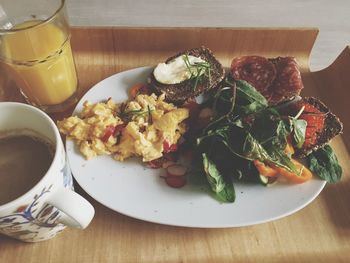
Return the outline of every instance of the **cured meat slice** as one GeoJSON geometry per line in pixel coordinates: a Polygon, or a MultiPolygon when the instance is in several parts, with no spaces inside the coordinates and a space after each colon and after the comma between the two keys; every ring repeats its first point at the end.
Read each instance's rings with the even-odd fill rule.
{"type": "Polygon", "coordinates": [[[299,95],[301,90],[303,89],[303,85],[298,65],[296,59],[292,57],[279,57],[268,60],[275,65],[276,71],[276,76],[275,80],[272,84],[269,89],[267,98],[270,104],[274,105],[287,100],[291,99],[297,95],[299,95]]]}
{"type": "Polygon", "coordinates": [[[280,57],[269,59],[258,56],[244,56],[236,58],[232,61],[231,68],[232,77],[236,80],[245,80],[256,88],[268,101],[270,105],[275,105],[285,101],[287,101],[300,94],[300,92],[303,88],[301,76],[297,62],[294,57],[280,57]]]}
{"type": "Polygon", "coordinates": [[[236,80],[245,80],[256,88],[260,93],[266,97],[270,94],[268,90],[271,85],[276,77],[276,69],[273,63],[267,59],[263,57],[257,56],[244,56],[233,59],[231,65],[231,69],[232,77],[236,80]]]}

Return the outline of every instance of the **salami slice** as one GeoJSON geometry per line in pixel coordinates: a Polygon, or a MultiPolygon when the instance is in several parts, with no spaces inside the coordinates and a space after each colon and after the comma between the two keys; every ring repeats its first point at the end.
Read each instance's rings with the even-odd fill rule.
{"type": "Polygon", "coordinates": [[[268,90],[271,85],[276,77],[276,69],[273,63],[267,59],[263,57],[257,56],[244,56],[233,59],[231,65],[231,72],[234,79],[239,80],[244,80],[252,85],[261,93],[266,97],[268,94],[268,90]]]}
{"type": "Polygon", "coordinates": [[[284,101],[291,99],[297,95],[299,95],[301,90],[303,89],[303,85],[298,65],[296,59],[292,57],[279,57],[272,59],[268,59],[275,65],[276,71],[276,77],[268,92],[269,94],[268,100],[270,104],[277,104],[284,101]]]}

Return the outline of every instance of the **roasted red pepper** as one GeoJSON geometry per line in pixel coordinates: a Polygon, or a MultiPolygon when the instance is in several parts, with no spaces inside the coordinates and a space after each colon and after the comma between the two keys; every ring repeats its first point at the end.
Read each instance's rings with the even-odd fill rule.
{"type": "Polygon", "coordinates": [[[177,151],[178,148],[177,144],[169,144],[169,142],[165,141],[163,143],[163,151],[164,153],[168,153],[177,151]]]}
{"type": "Polygon", "coordinates": [[[103,142],[107,142],[110,137],[111,136],[113,135],[115,137],[119,135],[124,128],[126,126],[123,124],[119,124],[115,126],[113,126],[111,125],[106,127],[105,133],[104,134],[101,138],[101,139],[103,142]]]}
{"type": "Polygon", "coordinates": [[[107,142],[111,135],[112,136],[114,134],[115,128],[114,126],[107,126],[104,134],[101,138],[101,139],[103,142],[107,142]]]}

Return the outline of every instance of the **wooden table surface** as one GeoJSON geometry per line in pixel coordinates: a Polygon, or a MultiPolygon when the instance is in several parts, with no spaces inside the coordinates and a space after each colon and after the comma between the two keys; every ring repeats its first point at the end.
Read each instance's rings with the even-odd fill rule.
{"type": "MultiPolygon", "coordinates": [[[[212,49],[222,63],[227,67],[234,56],[244,54],[259,54],[267,56],[288,55],[296,56],[300,62],[305,86],[305,93],[320,96],[343,120],[345,127],[344,135],[334,140],[333,144],[344,170],[344,176],[340,183],[333,185],[327,185],[320,195],[309,205],[296,213],[275,221],[258,225],[237,228],[207,229],[176,227],[149,223],[124,216],[105,207],[93,200],[78,185],[76,190],[92,203],[96,210],[96,215],[90,226],[86,230],[67,229],[53,239],[39,243],[23,243],[0,235],[0,262],[147,262],[350,262],[350,197],[349,156],[347,148],[350,144],[350,138],[347,130],[350,120],[346,111],[349,95],[350,78],[345,68],[350,68],[350,52],[348,47],[331,67],[319,72],[310,72],[308,66],[310,52],[317,34],[317,29],[221,29],[191,28],[183,29],[147,28],[74,28],[72,42],[81,87],[84,92],[97,82],[110,75],[123,70],[144,65],[153,65],[180,50],[204,44],[212,49]]],[[[0,72],[0,100],[23,101],[19,94],[0,72]]],[[[54,116],[61,118],[69,113],[54,116]]]]}

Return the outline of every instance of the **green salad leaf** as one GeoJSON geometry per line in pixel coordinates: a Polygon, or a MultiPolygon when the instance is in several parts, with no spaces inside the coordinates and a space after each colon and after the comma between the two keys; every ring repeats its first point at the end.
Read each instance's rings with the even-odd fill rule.
{"type": "Polygon", "coordinates": [[[288,155],[281,149],[272,146],[268,148],[264,147],[253,137],[249,133],[244,145],[244,154],[248,159],[253,160],[259,159],[260,161],[270,163],[283,168],[296,174],[299,174],[300,172],[295,166],[288,155]]]}
{"type": "Polygon", "coordinates": [[[280,120],[277,125],[276,132],[276,136],[273,141],[272,139],[272,144],[274,147],[275,148],[281,150],[279,151],[284,151],[285,147],[286,149],[287,141],[287,137],[291,132],[291,128],[287,125],[285,121],[281,120],[280,120]]]}
{"type": "Polygon", "coordinates": [[[293,117],[292,121],[293,125],[293,136],[296,143],[296,147],[300,149],[303,145],[305,141],[305,135],[306,131],[307,123],[305,120],[299,119],[294,119],[293,117]]]}
{"type": "Polygon", "coordinates": [[[239,96],[246,99],[251,102],[257,102],[261,104],[262,106],[267,107],[268,105],[268,103],[265,97],[259,92],[251,85],[247,82],[243,80],[237,80],[236,82],[237,92],[237,96],[239,96]]]}
{"type": "Polygon", "coordinates": [[[341,180],[342,174],[342,168],[339,164],[337,158],[330,145],[325,145],[324,147],[319,149],[315,152],[311,153],[308,157],[309,165],[310,170],[320,177],[322,179],[330,183],[335,183],[341,180]]]}
{"type": "Polygon", "coordinates": [[[243,146],[243,154],[247,159],[254,160],[258,159],[258,160],[262,161],[269,160],[270,158],[269,154],[267,152],[261,144],[249,133],[248,133],[246,137],[246,139],[243,146]]]}
{"type": "Polygon", "coordinates": [[[235,200],[235,192],[233,184],[231,182],[227,183],[224,179],[224,176],[221,174],[216,165],[208,156],[208,155],[204,153],[202,154],[203,160],[203,164],[204,170],[210,186],[212,190],[221,201],[226,202],[234,202],[235,200]]]}

